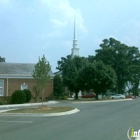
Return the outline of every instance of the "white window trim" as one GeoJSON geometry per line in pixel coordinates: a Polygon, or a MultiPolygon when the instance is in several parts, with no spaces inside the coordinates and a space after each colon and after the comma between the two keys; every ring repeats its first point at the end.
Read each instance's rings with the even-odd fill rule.
{"type": "Polygon", "coordinates": [[[0,96],[3,96],[4,95],[4,80],[0,79],[1,82],[2,80],[3,86],[3,87],[0,87],[2,90],[2,94],[0,94],[0,96]]]}

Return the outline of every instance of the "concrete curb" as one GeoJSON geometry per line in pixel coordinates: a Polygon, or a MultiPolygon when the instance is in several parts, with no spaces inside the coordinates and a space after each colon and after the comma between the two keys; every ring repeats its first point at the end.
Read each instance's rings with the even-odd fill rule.
{"type": "Polygon", "coordinates": [[[27,117],[44,117],[55,116],[59,116],[68,115],[76,113],[80,111],[80,110],[76,108],[70,111],[63,112],[57,113],[42,113],[38,114],[34,113],[36,114],[31,113],[33,114],[29,113],[17,113],[19,114],[15,113],[0,113],[0,116],[14,116],[27,117]]]}
{"type": "MultiPolygon", "coordinates": [[[[29,104],[24,104],[8,105],[4,105],[0,106],[0,109],[4,109],[2,110],[0,110],[0,116],[20,116],[27,117],[25,116],[30,117],[42,117],[53,116],[57,116],[68,115],[76,113],[80,111],[80,110],[76,108],[73,110],[64,112],[56,113],[44,113],[40,114],[22,113],[16,114],[18,113],[2,113],[7,111],[9,110],[13,110],[17,109],[14,107],[28,107],[39,106],[43,104],[41,103],[31,103],[29,104]],[[12,109],[13,108],[15,109],[12,109]]],[[[108,102],[112,102],[125,101],[129,101],[134,99],[120,99],[118,100],[113,100],[97,101],[87,101],[71,102],[72,103],[95,103],[108,102]]],[[[54,101],[50,101],[48,102],[44,102],[43,105],[47,105],[59,103],[61,102],[54,101]]]]}
{"type": "MultiPolygon", "coordinates": [[[[10,109],[8,108],[22,107],[26,107],[39,106],[43,104],[41,103],[28,103],[26,104],[14,104],[6,105],[2,105],[1,104],[0,109],[3,108],[5,108],[10,109]]],[[[49,105],[58,103],[60,102],[54,101],[47,101],[49,102],[44,102],[43,105],[49,105]]]]}
{"type": "Polygon", "coordinates": [[[129,101],[134,99],[122,99],[114,100],[116,99],[112,100],[108,100],[100,101],[101,100],[97,101],[84,101],[72,102],[73,103],[97,103],[108,102],[112,102],[125,101],[129,101]]]}

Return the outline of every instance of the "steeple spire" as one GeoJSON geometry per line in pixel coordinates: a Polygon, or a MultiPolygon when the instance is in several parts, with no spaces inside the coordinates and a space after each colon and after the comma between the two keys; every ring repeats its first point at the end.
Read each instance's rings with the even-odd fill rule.
{"type": "Polygon", "coordinates": [[[77,37],[76,34],[76,27],[75,23],[76,25],[75,16],[74,19],[74,39],[75,41],[77,37]]]}
{"type": "Polygon", "coordinates": [[[72,53],[72,57],[77,56],[79,56],[79,53],[78,42],[76,34],[76,21],[74,16],[74,33],[73,44],[72,53]]]}

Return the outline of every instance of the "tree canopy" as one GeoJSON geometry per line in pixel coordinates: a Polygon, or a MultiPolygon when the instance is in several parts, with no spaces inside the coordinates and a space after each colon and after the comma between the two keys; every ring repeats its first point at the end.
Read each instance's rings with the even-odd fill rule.
{"type": "Polygon", "coordinates": [[[138,77],[139,73],[138,75],[139,72],[135,69],[139,69],[140,63],[140,54],[138,48],[134,47],[135,46],[130,47],[126,45],[121,43],[120,41],[114,39],[114,38],[110,38],[108,39],[104,39],[102,44],[100,44],[101,49],[96,50],[95,60],[98,61],[100,60],[104,62],[104,64],[109,65],[115,70],[117,78],[116,91],[116,92],[121,94],[125,92],[126,86],[129,80],[129,83],[133,83],[133,79],[136,79],[136,74],[138,77]]]}
{"type": "Polygon", "coordinates": [[[66,57],[68,58],[63,58],[63,60],[61,61],[59,61],[59,66],[61,71],[62,69],[62,74],[63,82],[64,86],[67,86],[71,92],[75,92],[75,98],[78,99],[78,93],[80,90],[85,91],[93,90],[97,95],[97,100],[98,98],[98,94],[104,93],[107,90],[114,87],[116,83],[116,75],[113,69],[109,66],[104,65],[104,63],[100,61],[99,62],[93,61],[95,62],[91,62],[92,59],[87,58],[83,57],[76,57],[72,58],[70,57],[66,57]],[[60,66],[61,63],[61,68],[60,66]]]}
{"type": "Polygon", "coordinates": [[[78,99],[78,92],[80,91],[81,87],[79,87],[79,83],[77,81],[79,75],[78,74],[80,68],[84,65],[85,65],[86,61],[87,61],[84,57],[80,57],[76,56],[73,58],[70,57],[72,56],[67,56],[66,58],[62,57],[61,60],[62,61],[58,61],[58,65],[57,69],[59,69],[62,73],[63,85],[68,87],[70,91],[75,93],[75,98],[78,99]]]}
{"type": "Polygon", "coordinates": [[[95,50],[95,56],[91,55],[86,58],[84,57],[76,57],[76,55],[73,59],[70,55],[66,57],[62,57],[60,61],[58,61],[58,65],[57,69],[59,69],[62,73],[63,84],[69,88],[69,90],[76,93],[76,99],[78,95],[77,93],[81,90],[93,90],[96,94],[100,94],[105,92],[108,90],[110,90],[120,94],[123,94],[126,90],[127,88],[135,94],[139,93],[138,92],[138,90],[140,75],[140,53],[138,48],[134,46],[128,46],[113,38],[108,38],[110,39],[104,39],[102,43],[100,45],[100,49],[95,50]]]}
{"type": "Polygon", "coordinates": [[[0,56],[0,62],[5,62],[5,58],[0,56]]]}
{"type": "Polygon", "coordinates": [[[96,98],[98,99],[98,94],[100,94],[104,93],[108,90],[114,88],[116,84],[116,76],[115,72],[111,67],[106,65],[101,61],[96,61],[98,62],[88,63],[84,66],[82,68],[79,72],[79,78],[78,83],[81,85],[82,89],[82,90],[86,90],[88,91],[92,89],[96,94],[96,98]]]}

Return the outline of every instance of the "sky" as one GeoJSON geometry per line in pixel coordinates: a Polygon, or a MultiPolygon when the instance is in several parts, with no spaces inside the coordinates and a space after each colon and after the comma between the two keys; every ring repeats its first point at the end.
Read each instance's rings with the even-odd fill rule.
{"type": "Polygon", "coordinates": [[[89,55],[95,55],[95,50],[100,49],[100,45],[103,39],[108,39],[112,37],[116,39],[129,46],[137,46],[140,50],[140,0],[86,0],[21,0],[0,0],[0,56],[6,58],[6,62],[17,63],[37,63],[39,58],[44,55],[49,62],[52,68],[53,72],[56,72],[57,61],[64,57],[71,54],[72,45],[73,41],[74,21],[74,16],[76,20],[76,27],[79,51],[79,55],[86,57],[89,55]]]}

